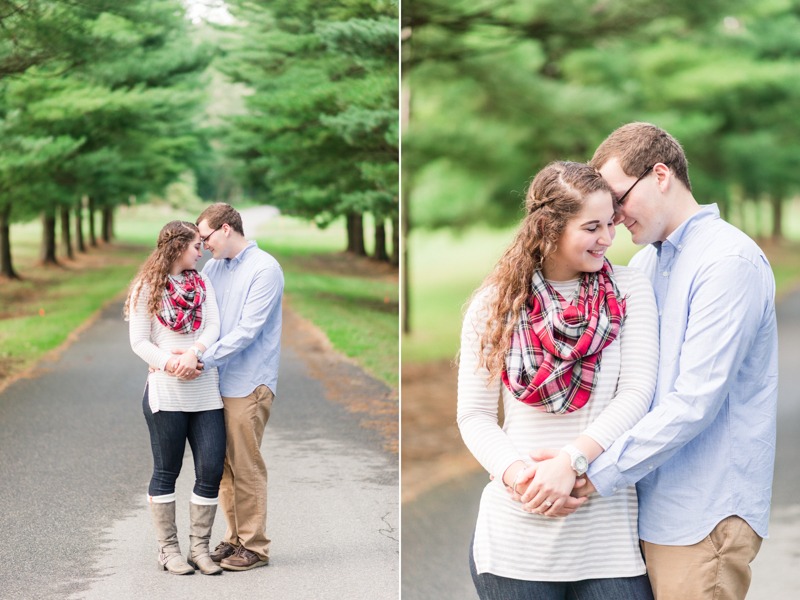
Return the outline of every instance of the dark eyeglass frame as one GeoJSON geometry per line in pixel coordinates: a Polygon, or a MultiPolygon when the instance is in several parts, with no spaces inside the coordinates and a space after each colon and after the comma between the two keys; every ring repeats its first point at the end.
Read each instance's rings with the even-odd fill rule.
{"type": "Polygon", "coordinates": [[[615,202],[618,207],[622,206],[625,199],[632,190],[649,172],[653,170],[657,163],[645,169],[635,182],[631,185],[625,193],[615,202]]]}
{"type": "Polygon", "coordinates": [[[207,236],[205,238],[201,237],[200,239],[201,243],[205,244],[215,232],[220,230],[224,225],[224,224],[218,228],[214,230],[207,236]]]}

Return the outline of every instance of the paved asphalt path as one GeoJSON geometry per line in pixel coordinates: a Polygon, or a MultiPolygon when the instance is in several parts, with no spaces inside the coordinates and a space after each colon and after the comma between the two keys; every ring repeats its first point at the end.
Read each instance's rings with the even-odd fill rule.
{"type": "MultiPolygon", "coordinates": [[[[776,461],[769,539],[765,540],[759,554],[752,565],[753,579],[747,600],[781,600],[797,597],[800,589],[800,469],[797,464],[800,453],[800,320],[800,289],[782,300],[777,309],[780,358],[776,461]]],[[[481,491],[488,481],[488,476],[482,471],[441,486],[402,506],[402,600],[477,600],[468,567],[468,549],[477,513],[481,491]]]]}
{"type": "MultiPolygon", "coordinates": [[[[380,435],[359,425],[360,416],[326,397],[326,389],[304,361],[301,348],[291,344],[292,331],[285,328],[278,391],[261,448],[269,470],[268,535],[273,539],[270,565],[245,572],[226,572],[221,576],[175,576],[156,569],[157,547],[145,497],[153,463],[141,400],[148,368],[130,349],[121,303],[115,303],[55,362],[41,365],[36,377],[16,381],[0,395],[0,599],[120,599],[167,598],[200,600],[224,597],[306,599],[397,599],[399,582],[399,503],[397,457],[383,450],[380,435]]],[[[184,553],[188,548],[188,505],[194,478],[189,445],[177,489],[179,537],[184,553]]],[[[347,362],[338,374],[381,395],[390,390],[347,362]]],[[[213,545],[224,537],[224,520],[218,511],[212,539],[213,545]]]]}

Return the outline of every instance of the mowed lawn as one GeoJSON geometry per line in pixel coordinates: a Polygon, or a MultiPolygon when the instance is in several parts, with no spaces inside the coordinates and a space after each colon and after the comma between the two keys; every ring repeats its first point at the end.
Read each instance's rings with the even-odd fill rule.
{"type": "MultiPolygon", "coordinates": [[[[102,245],[85,255],[76,254],[76,261],[63,260],[63,268],[36,266],[42,226],[37,222],[12,226],[11,236],[15,267],[24,281],[0,281],[0,381],[40,360],[45,353],[59,346],[72,331],[113,298],[121,298],[141,263],[154,246],[157,235],[163,225],[173,219],[194,221],[196,214],[145,205],[118,210],[115,225],[115,239],[112,245],[102,245]]],[[[311,320],[327,334],[336,349],[352,358],[374,376],[397,388],[399,360],[397,307],[398,291],[396,271],[387,266],[386,272],[372,273],[369,260],[339,260],[346,239],[341,222],[323,230],[303,220],[280,217],[267,226],[258,237],[260,247],[276,255],[285,271],[287,301],[302,316],[311,320]],[[317,272],[331,260],[338,265],[337,273],[317,272]]]]}
{"type": "MultiPolygon", "coordinates": [[[[476,227],[463,232],[413,230],[409,242],[410,313],[411,333],[402,337],[402,354],[404,363],[419,363],[437,360],[455,359],[458,352],[463,311],[471,295],[493,268],[504,250],[512,241],[516,228],[494,229],[476,227]]],[[[779,298],[793,288],[800,280],[800,205],[795,203],[786,210],[784,230],[789,239],[777,245],[766,239],[760,242],[770,260],[776,280],[777,294],[779,298]]],[[[625,265],[640,248],[632,243],[628,230],[621,226],[616,228],[616,237],[607,255],[612,263],[625,265]]],[[[735,224],[743,226],[749,234],[754,235],[754,228],[757,221],[753,207],[749,205],[735,224]]],[[[760,222],[763,231],[768,231],[771,224],[765,209],[760,222]]]]}
{"type": "MultiPolygon", "coordinates": [[[[355,360],[363,369],[397,389],[399,378],[399,324],[398,315],[399,289],[397,269],[366,259],[357,259],[341,252],[346,243],[346,234],[342,224],[334,224],[322,231],[305,221],[288,217],[280,217],[262,227],[257,238],[260,247],[274,255],[282,265],[285,276],[285,295],[290,306],[323,330],[335,348],[355,360]]],[[[370,223],[365,229],[368,241],[373,236],[370,223]]]]}

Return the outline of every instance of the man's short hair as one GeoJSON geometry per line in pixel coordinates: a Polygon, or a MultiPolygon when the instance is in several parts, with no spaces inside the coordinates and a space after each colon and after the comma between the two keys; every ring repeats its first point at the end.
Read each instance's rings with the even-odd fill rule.
{"type": "Polygon", "coordinates": [[[599,170],[612,158],[617,158],[624,173],[632,177],[638,177],[648,168],[657,163],[662,163],[669,167],[677,179],[683,183],[691,193],[692,189],[688,173],[688,163],[683,149],[677,140],[664,130],[652,124],[636,122],[624,125],[616,130],[600,144],[590,162],[591,166],[599,170]]]}
{"type": "Polygon", "coordinates": [[[235,231],[244,236],[241,214],[228,204],[219,202],[213,204],[204,210],[197,219],[196,223],[199,225],[203,220],[207,220],[208,226],[212,229],[217,229],[226,223],[235,231]]]}

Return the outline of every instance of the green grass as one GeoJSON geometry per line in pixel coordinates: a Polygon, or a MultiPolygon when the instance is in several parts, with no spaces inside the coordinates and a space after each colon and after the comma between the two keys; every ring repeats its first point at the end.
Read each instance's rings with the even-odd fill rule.
{"type": "MultiPolygon", "coordinates": [[[[173,219],[194,221],[196,214],[147,205],[138,205],[117,211],[115,226],[115,246],[90,251],[89,256],[108,265],[82,265],[81,271],[34,267],[41,236],[41,225],[38,221],[12,226],[12,249],[16,268],[26,279],[21,282],[0,282],[0,380],[11,371],[17,371],[39,360],[45,353],[61,344],[69,334],[107,301],[126,287],[151,248],[162,226],[173,219]],[[143,247],[139,250],[123,249],[122,245],[143,247]]],[[[322,230],[304,220],[281,216],[262,228],[257,237],[260,247],[275,255],[284,269],[289,304],[302,316],[310,320],[323,330],[337,350],[350,357],[376,377],[392,386],[397,387],[399,362],[397,309],[398,283],[384,278],[351,276],[347,274],[320,272],[316,258],[341,251],[347,242],[343,221],[322,230]]],[[[366,235],[371,235],[372,224],[367,222],[366,235]]]]}
{"type": "MultiPolygon", "coordinates": [[[[282,216],[265,225],[259,232],[257,239],[259,246],[274,255],[283,266],[285,277],[285,294],[291,307],[323,330],[336,349],[354,360],[363,368],[392,387],[397,387],[399,378],[398,310],[399,288],[395,278],[354,276],[324,272],[326,262],[316,263],[312,256],[338,253],[346,246],[346,234],[343,221],[337,221],[322,231],[304,220],[282,216]]],[[[372,223],[366,223],[365,232],[368,239],[372,231],[372,223]]]]}
{"type": "Polygon", "coordinates": [[[355,277],[331,276],[291,271],[286,272],[286,293],[291,307],[303,316],[313,322],[324,331],[335,348],[355,360],[366,370],[393,387],[397,388],[399,369],[398,321],[398,287],[396,283],[377,282],[355,277]]]}
{"type": "Polygon", "coordinates": [[[1,357],[10,359],[15,364],[26,366],[38,360],[44,353],[57,347],[65,340],[69,333],[80,325],[109,299],[126,287],[133,276],[137,267],[136,263],[125,265],[116,265],[75,274],[59,281],[42,293],[41,285],[29,280],[15,285],[15,294],[29,298],[26,302],[29,314],[0,320],[0,342],[2,348],[1,357]]]}

